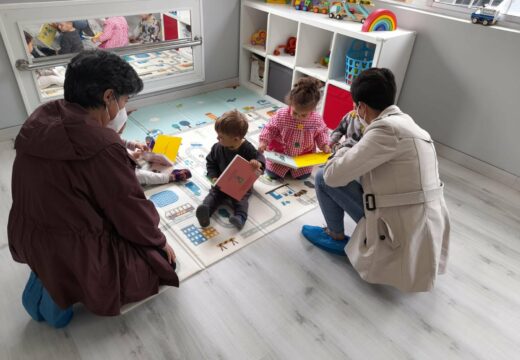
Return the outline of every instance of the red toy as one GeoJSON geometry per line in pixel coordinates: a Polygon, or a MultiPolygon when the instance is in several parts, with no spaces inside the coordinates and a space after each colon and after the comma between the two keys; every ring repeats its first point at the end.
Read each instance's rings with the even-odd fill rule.
{"type": "Polygon", "coordinates": [[[286,44],[284,45],[278,45],[274,51],[273,54],[277,56],[281,54],[280,49],[285,49],[285,53],[295,56],[296,48],[296,41],[297,41],[296,37],[289,37],[286,44]]]}

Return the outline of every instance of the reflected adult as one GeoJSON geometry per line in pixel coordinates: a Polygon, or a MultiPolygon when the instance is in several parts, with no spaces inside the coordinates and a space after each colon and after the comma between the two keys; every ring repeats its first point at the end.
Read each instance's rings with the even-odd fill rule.
{"type": "Polygon", "coordinates": [[[450,229],[449,217],[443,195],[443,186],[439,178],[438,163],[433,142],[429,134],[415,123],[412,118],[394,105],[396,86],[393,73],[387,69],[372,68],[361,73],[351,86],[351,92],[359,118],[365,129],[361,140],[351,148],[347,147],[340,149],[316,176],[316,190],[321,210],[327,223],[327,228],[305,225],[302,230],[303,235],[314,244],[330,251],[346,254],[353,266],[364,280],[374,283],[391,285],[403,291],[427,291],[433,287],[438,273],[443,273],[446,267],[450,229]],[[350,240],[345,234],[343,220],[346,212],[357,224],[350,240]]]}
{"type": "Polygon", "coordinates": [[[147,200],[135,175],[135,164],[129,157],[123,142],[111,125],[126,117],[126,106],[129,96],[142,91],[143,83],[131,66],[116,55],[103,51],[85,51],[74,57],[67,68],[64,86],[64,100],[51,101],[37,108],[25,122],[15,141],[16,156],[13,167],[12,184],[13,203],[9,217],[8,230],[9,247],[14,260],[29,265],[32,272],[22,297],[24,307],[35,320],[44,320],[56,327],[65,326],[72,317],[72,304],[82,303],[93,313],[106,316],[118,315],[123,304],[141,300],[157,293],[160,284],[178,286],[179,281],[175,271],[175,253],[158,227],[159,217],[154,205],[147,200]]]}

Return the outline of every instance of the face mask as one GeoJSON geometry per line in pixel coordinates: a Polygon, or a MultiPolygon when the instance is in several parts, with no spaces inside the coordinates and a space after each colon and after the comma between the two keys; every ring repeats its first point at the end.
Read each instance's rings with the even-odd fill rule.
{"type": "Polygon", "coordinates": [[[360,121],[364,128],[367,128],[369,124],[366,122],[364,117],[361,117],[359,110],[359,106],[358,105],[357,114],[357,115],[360,121]]]}
{"type": "MultiPolygon", "coordinates": [[[[112,129],[117,132],[119,133],[127,121],[128,118],[126,110],[126,107],[120,108],[116,100],[116,104],[118,107],[118,112],[114,119],[110,120],[106,126],[108,128],[112,129]]],[[[106,108],[107,114],[110,116],[108,112],[108,108],[106,108]]]]}

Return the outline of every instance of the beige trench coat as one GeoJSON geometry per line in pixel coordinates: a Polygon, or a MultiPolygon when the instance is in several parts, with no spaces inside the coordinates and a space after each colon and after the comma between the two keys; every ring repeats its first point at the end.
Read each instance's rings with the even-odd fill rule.
{"type": "Polygon", "coordinates": [[[324,177],[326,184],[332,187],[341,187],[360,177],[364,192],[365,217],[360,220],[345,250],[353,266],[363,279],[371,283],[387,284],[404,291],[428,291],[433,287],[437,274],[445,271],[447,262],[450,228],[449,216],[443,195],[443,185],[439,178],[438,163],[433,142],[429,134],[418,126],[413,120],[396,106],[391,106],[386,109],[366,128],[363,138],[352,148],[342,148],[327,164],[324,171],[324,177]]]}

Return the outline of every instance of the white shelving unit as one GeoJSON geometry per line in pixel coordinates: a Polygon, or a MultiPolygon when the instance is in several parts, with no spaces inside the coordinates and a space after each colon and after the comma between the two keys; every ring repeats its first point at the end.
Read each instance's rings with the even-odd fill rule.
{"type": "Polygon", "coordinates": [[[397,96],[399,96],[412,50],[416,32],[401,29],[385,32],[361,32],[361,24],[345,20],[341,21],[330,19],[327,15],[298,11],[287,5],[268,4],[261,0],[242,0],[241,9],[241,33],[240,84],[268,96],[268,77],[270,64],[274,62],[283,65],[292,71],[292,85],[303,76],[310,76],[325,82],[325,95],[330,84],[349,92],[350,88],[345,79],[345,57],[354,39],[364,41],[370,46],[374,48],[373,67],[385,67],[391,69],[395,75],[397,86],[397,96]],[[265,58],[264,87],[250,83],[250,60],[251,52],[265,58]],[[284,53],[276,57],[273,52],[278,45],[285,44],[290,36],[298,37],[295,57],[284,53]],[[265,30],[267,34],[266,46],[253,46],[250,42],[251,35],[258,30],[265,30]],[[329,66],[325,67],[319,64],[321,58],[331,51],[329,66]]]}

